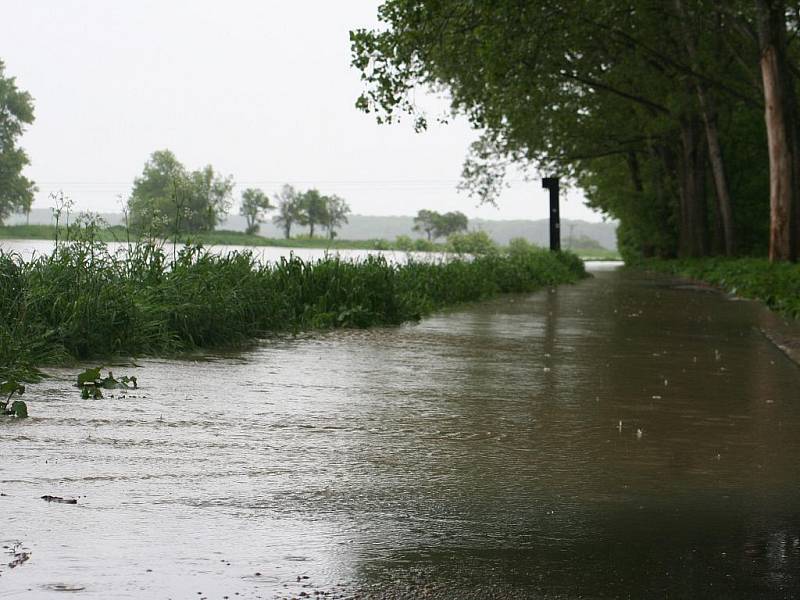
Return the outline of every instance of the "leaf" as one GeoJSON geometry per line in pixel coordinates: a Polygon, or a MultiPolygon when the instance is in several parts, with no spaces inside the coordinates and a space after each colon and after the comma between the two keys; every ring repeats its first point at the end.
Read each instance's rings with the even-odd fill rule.
{"type": "Polygon", "coordinates": [[[113,374],[110,370],[107,377],[101,380],[100,384],[102,388],[107,389],[115,389],[123,387],[128,387],[123,385],[113,377],[113,374]]]}
{"type": "Polygon", "coordinates": [[[16,393],[20,395],[25,392],[25,386],[21,385],[16,381],[12,380],[8,380],[10,381],[5,381],[0,384],[0,395],[7,395],[9,397],[16,393]]]}
{"type": "Polygon", "coordinates": [[[82,373],[78,375],[77,382],[77,386],[80,387],[87,383],[92,383],[101,378],[100,373],[101,366],[93,369],[88,369],[82,373]]]}
{"type": "Polygon", "coordinates": [[[12,402],[11,409],[17,418],[27,418],[28,416],[27,406],[25,402],[20,400],[12,402]]]}

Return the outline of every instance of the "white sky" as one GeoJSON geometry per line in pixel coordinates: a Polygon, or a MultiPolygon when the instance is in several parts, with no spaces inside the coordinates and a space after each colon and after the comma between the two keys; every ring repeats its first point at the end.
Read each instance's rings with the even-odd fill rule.
{"type": "MultiPolygon", "coordinates": [[[[48,193],[61,189],[75,200],[78,210],[117,212],[119,195],[125,196],[152,151],[168,148],[191,170],[209,163],[244,187],[260,187],[270,195],[286,183],[344,196],[355,214],[412,215],[420,209],[460,210],[469,216],[496,219],[547,218],[547,194],[538,181],[515,181],[500,199],[499,208],[475,206],[475,201],[455,189],[468,145],[478,135],[461,119],[416,135],[410,122],[378,126],[373,117],[355,110],[354,103],[362,88],[357,71],[350,67],[349,29],[375,26],[378,0],[308,1],[263,0],[124,0],[1,0],[0,56],[6,64],[6,72],[35,97],[36,120],[21,140],[32,161],[27,173],[40,187],[34,208],[49,208],[48,193]]],[[[577,192],[562,201],[562,217],[598,221],[601,217],[584,206],[577,192]]]]}

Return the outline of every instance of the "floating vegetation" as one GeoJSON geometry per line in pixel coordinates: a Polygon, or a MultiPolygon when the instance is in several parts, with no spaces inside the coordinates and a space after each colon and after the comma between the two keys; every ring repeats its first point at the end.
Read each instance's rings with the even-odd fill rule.
{"type": "Polygon", "coordinates": [[[0,414],[7,416],[12,416],[18,418],[24,418],[28,417],[27,405],[23,400],[13,400],[14,395],[22,396],[26,387],[13,380],[0,382],[0,397],[5,398],[5,400],[0,399],[0,414]]]}
{"type": "MultiPolygon", "coordinates": [[[[131,243],[123,253],[111,254],[103,243],[87,233],[86,239],[59,243],[52,254],[26,261],[0,250],[0,379],[36,380],[36,366],[124,355],[167,355],[199,349],[240,346],[256,338],[282,332],[294,333],[310,329],[400,324],[445,307],[464,302],[481,300],[501,293],[533,291],[546,286],[575,281],[586,275],[582,261],[568,253],[552,253],[530,246],[516,246],[510,251],[436,262],[391,263],[377,255],[355,262],[333,256],[310,262],[291,255],[273,264],[259,264],[249,252],[212,255],[196,244],[168,254],[157,243],[131,243]]],[[[91,396],[102,387],[98,374],[79,386],[91,396]]]]}
{"type": "Polygon", "coordinates": [[[78,375],[76,385],[81,391],[81,397],[84,399],[99,399],[103,398],[102,390],[119,389],[138,389],[138,384],[136,376],[124,376],[118,380],[114,376],[110,370],[105,378],[101,376],[101,367],[97,367],[88,369],[78,375]]]}

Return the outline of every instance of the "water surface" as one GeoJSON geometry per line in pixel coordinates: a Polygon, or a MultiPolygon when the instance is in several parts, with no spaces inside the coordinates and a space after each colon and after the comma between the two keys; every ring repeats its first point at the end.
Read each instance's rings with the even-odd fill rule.
{"type": "Polygon", "coordinates": [[[247,353],[190,360],[138,360],[139,367],[114,367],[115,374],[136,374],[142,390],[100,401],[82,401],[71,384],[77,369],[60,369],[25,393],[32,418],[0,424],[1,541],[9,547],[0,566],[0,597],[61,599],[69,588],[80,598],[275,598],[323,591],[380,597],[501,598],[616,598],[625,597],[788,598],[800,594],[800,371],[758,331],[767,314],[758,306],[655,277],[602,268],[581,284],[461,307],[403,327],[334,332],[266,340],[247,353]],[[78,505],[49,504],[38,498],[45,494],[78,498],[78,505]],[[13,569],[7,566],[13,549],[30,552],[30,560],[13,569]]]}

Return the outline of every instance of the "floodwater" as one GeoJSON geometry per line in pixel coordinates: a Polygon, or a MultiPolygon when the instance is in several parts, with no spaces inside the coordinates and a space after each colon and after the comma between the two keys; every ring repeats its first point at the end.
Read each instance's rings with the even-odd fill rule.
{"type": "Polygon", "coordinates": [[[190,360],[140,360],[137,367],[114,366],[115,375],[136,374],[142,388],[125,396],[84,402],[70,385],[78,369],[59,370],[26,392],[31,418],[0,424],[0,546],[0,598],[220,598],[333,597],[529,598],[793,598],[800,593],[800,370],[758,330],[771,317],[757,305],[657,277],[598,267],[595,277],[575,285],[461,307],[402,327],[333,332],[268,340],[241,354],[190,360]],[[43,495],[77,498],[75,505],[44,502],[43,495]],[[13,569],[6,565],[25,551],[31,556],[13,569]]]}
{"type": "MultiPolygon", "coordinates": [[[[410,256],[416,260],[436,260],[447,255],[442,253],[408,252],[385,250],[369,250],[302,248],[263,246],[211,245],[204,247],[211,253],[222,255],[234,252],[250,252],[257,261],[262,263],[277,262],[283,257],[288,258],[291,254],[306,261],[320,259],[328,255],[337,256],[345,260],[360,260],[369,255],[380,255],[385,257],[387,261],[403,264],[410,256]]],[[[0,250],[11,253],[19,254],[25,261],[37,256],[47,256],[52,252],[55,246],[54,242],[49,240],[22,240],[0,239],[0,250]]],[[[120,242],[111,242],[106,245],[111,253],[125,252],[128,244],[120,242]]],[[[173,251],[180,251],[181,245],[174,249],[172,243],[164,243],[164,252],[171,258],[173,251]]]]}

